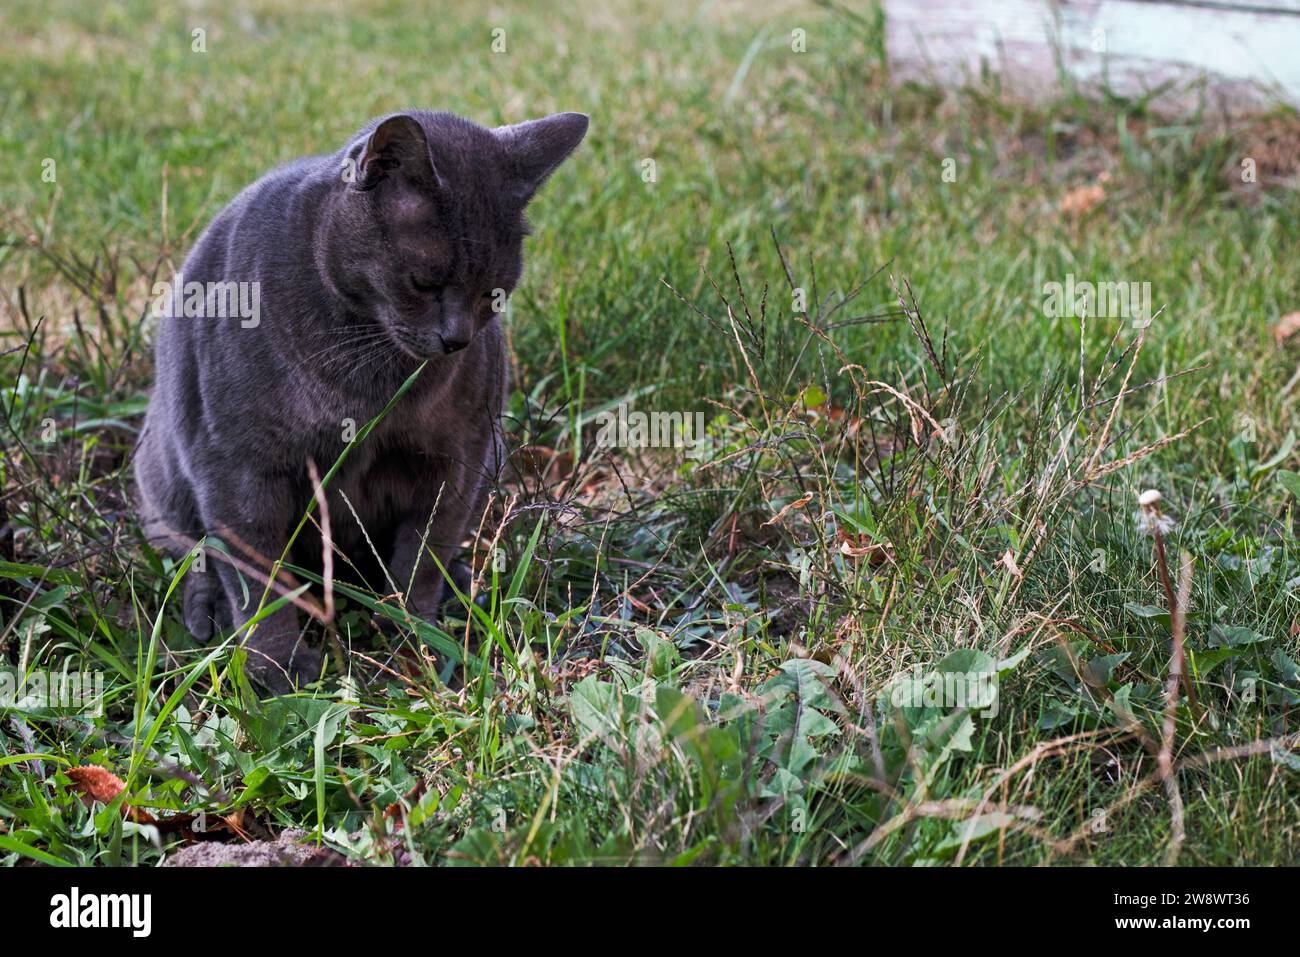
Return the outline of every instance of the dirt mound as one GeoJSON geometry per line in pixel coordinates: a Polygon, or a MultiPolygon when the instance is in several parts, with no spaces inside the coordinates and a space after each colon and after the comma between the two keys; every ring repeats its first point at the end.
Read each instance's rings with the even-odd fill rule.
{"type": "Polygon", "coordinates": [[[328,866],[342,862],[342,858],[330,849],[301,842],[307,832],[299,830],[285,830],[273,841],[257,841],[241,844],[230,844],[214,842],[200,842],[183,847],[172,853],[162,865],[169,867],[281,867],[328,866]]]}

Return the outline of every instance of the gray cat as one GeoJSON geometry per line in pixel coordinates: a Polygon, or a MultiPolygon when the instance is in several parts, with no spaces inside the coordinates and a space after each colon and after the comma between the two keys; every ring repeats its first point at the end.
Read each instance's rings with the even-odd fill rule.
{"type": "MultiPolygon", "coordinates": [[[[499,421],[508,382],[499,313],[521,273],[525,206],[548,176],[582,142],[588,117],[570,112],[491,131],[448,113],[413,111],[374,120],[337,154],[295,160],[244,190],[214,219],[187,257],[175,285],[158,293],[157,378],[137,450],[135,476],[145,536],[180,558],[203,536],[219,539],[245,570],[207,550],[207,571],[187,573],[182,606],[185,625],[199,641],[249,618],[257,608],[269,570],[313,498],[309,459],[324,473],[336,460],[353,432],[378,414],[422,361],[429,365],[384,421],[353,450],[327,491],[336,565],[386,594],[396,586],[419,615],[433,616],[443,598],[444,581],[429,551],[448,569],[470,522],[476,523],[501,456],[499,421]]],[[[249,674],[269,691],[282,692],[320,675],[321,655],[301,640],[297,612],[288,605],[258,624],[247,641],[249,674]]],[[[293,561],[320,567],[322,542],[310,523],[292,552],[293,561]]]]}

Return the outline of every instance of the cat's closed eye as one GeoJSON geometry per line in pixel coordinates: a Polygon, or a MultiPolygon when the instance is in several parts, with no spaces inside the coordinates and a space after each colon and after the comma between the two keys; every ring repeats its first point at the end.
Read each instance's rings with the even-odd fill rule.
{"type": "Polygon", "coordinates": [[[441,295],[444,285],[429,275],[422,276],[416,273],[411,273],[409,276],[410,283],[415,290],[423,294],[434,294],[441,295]]]}

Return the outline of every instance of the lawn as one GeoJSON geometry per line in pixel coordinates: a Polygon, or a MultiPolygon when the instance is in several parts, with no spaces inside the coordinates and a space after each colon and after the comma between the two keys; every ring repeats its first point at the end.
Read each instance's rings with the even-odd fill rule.
{"type": "Polygon", "coordinates": [[[73,671],[100,689],[91,707],[8,694],[0,703],[0,862],[151,865],[187,844],[269,839],[291,828],[328,857],[377,864],[1226,864],[1294,862],[1300,827],[1300,557],[1295,544],[1300,475],[1294,416],[1300,345],[1281,320],[1300,309],[1297,118],[1286,110],[1232,121],[1071,89],[1032,105],[1002,95],[993,76],[956,90],[889,82],[880,15],[870,5],[745,2],[580,5],[248,2],[187,6],[19,0],[6,8],[0,59],[0,135],[7,174],[0,198],[0,482],[0,648],[12,686],[73,671]],[[293,696],[261,701],[243,677],[239,635],[199,647],[181,624],[178,582],[196,571],[149,548],[132,515],[129,463],[152,379],[150,289],[177,266],[205,224],[243,186],[292,157],[334,151],[370,117],[408,107],[449,109],[489,126],[571,109],[591,114],[589,137],[533,203],[525,275],[505,317],[515,382],[506,425],[517,450],[475,545],[477,603],[459,620],[413,621],[398,596],[340,592],[336,617],[312,626],[331,659],[325,680],[293,696]],[[600,441],[601,423],[640,411],[700,422],[687,449],[600,441]],[[1102,294],[1073,311],[1051,293],[1084,282],[1150,295],[1149,315],[1102,294]]]}

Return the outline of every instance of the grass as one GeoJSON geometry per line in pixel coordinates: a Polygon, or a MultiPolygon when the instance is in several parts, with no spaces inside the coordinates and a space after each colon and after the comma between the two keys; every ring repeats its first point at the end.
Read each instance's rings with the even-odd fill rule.
{"type": "Polygon", "coordinates": [[[1283,112],[1223,127],[1197,115],[1163,119],[1143,103],[1069,93],[1031,107],[984,83],[952,90],[889,85],[873,10],[774,3],[547,9],[503,2],[486,14],[394,3],[300,5],[270,0],[192,13],[137,4],[19,3],[7,11],[0,135],[10,174],[0,206],[4,440],[0,644],[24,673],[88,671],[103,678],[103,714],[16,702],[0,722],[0,861],[151,864],[180,844],[193,815],[219,840],[300,828],[344,858],[373,863],[1127,864],[1292,863],[1297,842],[1297,579],[1293,344],[1275,344],[1271,328],[1298,304],[1295,118],[1283,112]],[[390,597],[342,593],[338,618],[318,631],[333,653],[329,680],[297,696],[260,702],[243,681],[237,642],[197,648],[184,632],[172,586],[188,573],[143,545],[129,505],[128,461],[151,381],[147,295],[227,199],[271,165],[334,147],[371,116],[407,106],[448,108],[489,125],[571,108],[593,115],[590,138],[534,203],[528,270],[508,317],[516,381],[509,422],[522,454],[480,542],[482,606],[466,625],[413,623],[390,597]],[[640,410],[706,413],[708,453],[596,448],[597,414],[624,402],[640,410]],[[1158,316],[1144,334],[1126,319],[1047,317],[1043,285],[1076,280],[1149,282],[1158,316]],[[1134,511],[1143,488],[1159,488],[1177,527],[1166,536],[1171,576],[1189,595],[1171,609],[1134,511]],[[996,709],[925,699],[927,676],[997,673],[996,709]],[[66,771],[89,764],[115,772],[125,789],[86,807],[66,771]],[[1197,705],[1167,688],[1173,631],[1185,631],[1197,705]],[[1105,199],[1079,216],[1061,210],[1066,195],[1095,185],[1105,199]],[[1241,158],[1257,158],[1259,182],[1241,183],[1241,158]],[[792,29],[807,30],[807,53],[791,50],[792,29]]]}

